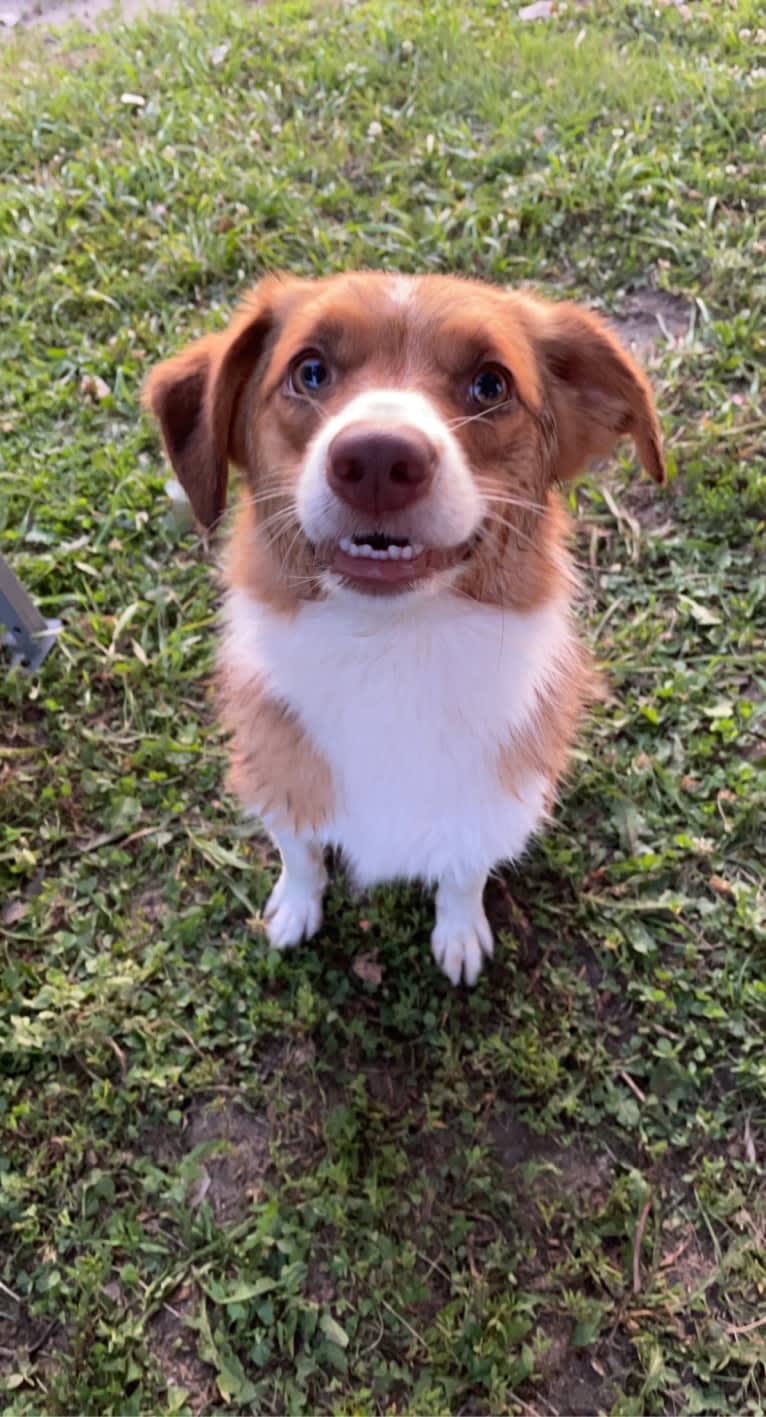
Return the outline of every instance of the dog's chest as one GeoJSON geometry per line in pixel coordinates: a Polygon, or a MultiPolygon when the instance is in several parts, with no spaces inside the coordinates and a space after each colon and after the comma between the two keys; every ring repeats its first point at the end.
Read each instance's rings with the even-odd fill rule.
{"type": "MultiPolygon", "coordinates": [[[[321,835],[345,847],[363,881],[405,874],[434,876],[444,855],[458,853],[499,858],[514,851],[521,803],[498,782],[498,751],[512,733],[528,724],[539,692],[564,649],[569,634],[565,609],[554,607],[524,615],[471,604],[451,595],[403,599],[400,606],[350,596],[305,605],[291,621],[236,591],[227,599],[227,654],[294,710],[309,738],[331,767],[338,808],[321,835]],[[496,849],[486,837],[503,839],[496,849]]],[[[542,791],[532,783],[528,816],[540,816],[542,791]]]]}

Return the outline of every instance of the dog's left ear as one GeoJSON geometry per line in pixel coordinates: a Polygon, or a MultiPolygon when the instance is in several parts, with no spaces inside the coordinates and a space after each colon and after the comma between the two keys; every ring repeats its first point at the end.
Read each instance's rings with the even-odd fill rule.
{"type": "Polygon", "coordinates": [[[621,437],[632,436],[641,464],[658,484],[667,480],[662,437],[650,386],[644,374],[601,319],[576,305],[565,303],[537,306],[536,341],[542,356],[545,381],[555,424],[552,473],[557,481],[572,477],[594,458],[607,456],[621,437]]]}
{"type": "Polygon", "coordinates": [[[245,456],[243,431],[238,428],[237,411],[244,385],[257,365],[272,324],[271,302],[258,286],[224,333],[207,335],[154,369],[148,378],[142,400],[159,422],[168,458],[189,499],[198,522],[210,532],[221,518],[226,504],[229,461],[242,465],[245,456]]]}

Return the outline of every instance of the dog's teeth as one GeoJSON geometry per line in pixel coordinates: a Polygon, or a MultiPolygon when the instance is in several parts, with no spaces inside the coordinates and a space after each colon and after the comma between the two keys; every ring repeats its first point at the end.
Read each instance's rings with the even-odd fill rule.
{"type": "Polygon", "coordinates": [[[356,557],[380,560],[411,560],[423,551],[422,545],[402,544],[391,543],[384,549],[379,549],[368,543],[356,541],[350,538],[344,537],[339,542],[340,549],[346,553],[356,557]]]}
{"type": "Polygon", "coordinates": [[[416,544],[412,544],[412,551],[414,556],[418,556],[422,553],[424,549],[424,545],[415,543],[416,544]]]}

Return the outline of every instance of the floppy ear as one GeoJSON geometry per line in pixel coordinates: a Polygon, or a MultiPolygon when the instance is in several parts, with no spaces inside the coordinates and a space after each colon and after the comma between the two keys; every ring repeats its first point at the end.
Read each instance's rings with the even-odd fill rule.
{"type": "Polygon", "coordinates": [[[272,310],[255,291],[224,333],[207,335],[151,371],[142,400],[159,422],[168,458],[190,501],[194,514],[205,529],[212,530],[225,509],[229,462],[243,463],[245,454],[242,437],[235,437],[237,407],[245,382],[257,363],[272,324],[272,310]]]}
{"type": "Polygon", "coordinates": [[[573,304],[562,303],[540,308],[542,316],[537,333],[555,425],[553,476],[560,481],[574,475],[593,458],[607,456],[621,437],[632,436],[641,464],[657,483],[664,483],[666,475],[661,432],[649,383],[640,369],[600,318],[573,304]]]}

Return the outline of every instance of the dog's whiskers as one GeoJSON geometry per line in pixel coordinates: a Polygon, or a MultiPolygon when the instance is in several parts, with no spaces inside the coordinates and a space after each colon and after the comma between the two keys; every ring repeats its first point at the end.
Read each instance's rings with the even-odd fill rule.
{"type": "Polygon", "coordinates": [[[486,542],[489,530],[493,527],[501,527],[506,529],[523,544],[532,549],[536,549],[537,544],[533,538],[519,527],[513,520],[502,516],[496,512],[490,511],[475,535],[479,541],[486,542]]]}
{"type": "Polygon", "coordinates": [[[497,502],[500,506],[511,507],[517,507],[523,512],[545,512],[545,502],[528,502],[527,497],[514,497],[512,493],[505,492],[504,487],[493,487],[480,482],[479,489],[486,502],[497,502]]]}
{"type": "Polygon", "coordinates": [[[510,399],[506,399],[490,408],[482,410],[474,415],[468,415],[450,420],[446,420],[446,426],[451,430],[458,429],[468,424],[483,420],[493,415],[503,409],[510,406],[514,401],[510,399]]]}
{"type": "Polygon", "coordinates": [[[318,413],[322,421],[327,422],[330,420],[330,415],[318,402],[307,395],[295,390],[290,390],[289,398],[308,403],[314,412],[318,413]]]}

